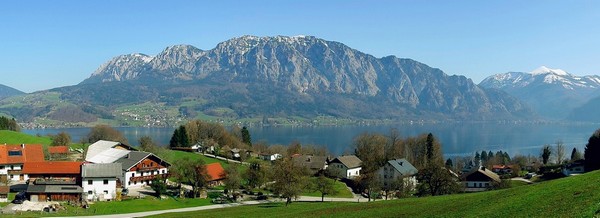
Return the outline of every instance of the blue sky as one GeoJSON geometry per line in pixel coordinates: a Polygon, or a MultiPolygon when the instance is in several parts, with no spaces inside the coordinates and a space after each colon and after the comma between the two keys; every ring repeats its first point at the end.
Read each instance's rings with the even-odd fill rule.
{"type": "Polygon", "coordinates": [[[76,84],[88,77],[103,63],[115,56],[137,52],[154,55],[170,45],[189,44],[205,50],[214,48],[218,43],[240,35],[272,36],[277,35],[313,35],[327,40],[338,41],[363,52],[379,57],[390,55],[417,60],[450,74],[465,75],[477,83],[491,74],[513,71],[530,71],[542,65],[563,69],[575,75],[600,74],[600,1],[421,1],[415,0],[379,1],[199,1],[0,1],[0,83],[28,92],[76,84]]]}

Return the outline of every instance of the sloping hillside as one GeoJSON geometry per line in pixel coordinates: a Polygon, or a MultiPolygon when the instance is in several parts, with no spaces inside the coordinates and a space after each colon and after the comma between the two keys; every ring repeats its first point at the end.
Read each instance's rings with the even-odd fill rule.
{"type": "MultiPolygon", "coordinates": [[[[501,190],[477,193],[383,201],[368,203],[294,203],[287,207],[282,203],[277,203],[249,206],[245,206],[211,210],[201,212],[203,217],[591,217],[600,215],[600,174],[600,170],[582,175],[576,176],[530,185],[501,190]]],[[[197,212],[158,215],[162,217],[193,217],[197,212]]]]}
{"type": "Polygon", "coordinates": [[[3,144],[35,144],[50,145],[52,141],[49,137],[40,137],[27,134],[23,133],[5,130],[0,130],[0,143],[3,144]]]}

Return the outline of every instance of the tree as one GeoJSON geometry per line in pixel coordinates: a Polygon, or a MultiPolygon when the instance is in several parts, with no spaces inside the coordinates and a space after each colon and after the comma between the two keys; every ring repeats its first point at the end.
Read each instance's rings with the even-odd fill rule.
{"type": "Polygon", "coordinates": [[[355,155],[362,161],[362,165],[361,174],[368,174],[374,172],[386,163],[385,147],[387,143],[387,138],[381,134],[377,134],[363,133],[354,139],[355,155]]]}
{"type": "Polygon", "coordinates": [[[368,201],[370,201],[376,197],[377,193],[379,193],[382,188],[381,183],[380,179],[379,181],[379,175],[374,172],[363,173],[361,172],[359,179],[360,190],[364,190],[368,198],[368,201]]]}
{"type": "Polygon", "coordinates": [[[245,172],[243,178],[249,183],[247,183],[250,188],[256,188],[262,186],[266,181],[268,177],[268,173],[266,172],[269,172],[268,166],[265,165],[261,162],[257,160],[254,160],[250,162],[250,166],[249,167],[245,172]]]}
{"type": "Polygon", "coordinates": [[[153,140],[150,136],[143,136],[138,139],[140,150],[148,152],[155,153],[154,151],[156,150],[157,146],[153,140]]]}
{"type": "Polygon", "coordinates": [[[448,158],[445,163],[445,167],[449,169],[453,168],[453,162],[451,158],[448,158]]]}
{"type": "Polygon", "coordinates": [[[321,193],[322,203],[324,200],[324,196],[327,195],[333,195],[337,194],[337,191],[334,186],[335,180],[330,179],[326,177],[322,174],[320,174],[314,181],[312,185],[313,190],[318,192],[321,193]]]}
{"type": "Polygon", "coordinates": [[[486,152],[487,151],[482,151],[480,157],[482,164],[482,165],[486,165],[489,159],[493,158],[491,157],[488,158],[488,156],[486,152]]]}
{"type": "Polygon", "coordinates": [[[440,164],[440,166],[443,162],[443,157],[440,144],[435,138],[432,133],[428,133],[426,141],[427,155],[428,164],[432,164],[435,165],[440,164]]]}
{"type": "Polygon", "coordinates": [[[170,144],[169,142],[170,147],[188,147],[190,146],[190,142],[188,139],[188,134],[186,130],[186,127],[182,125],[175,130],[170,140],[170,144]]]}
{"type": "Polygon", "coordinates": [[[251,147],[252,147],[251,136],[247,127],[245,126],[244,126],[241,131],[242,137],[242,142],[246,144],[251,147]]]}
{"type": "Polygon", "coordinates": [[[295,154],[300,154],[302,150],[302,146],[299,141],[294,141],[287,147],[286,152],[288,156],[289,157],[290,157],[295,154]]]}
{"type": "Polygon", "coordinates": [[[50,146],[69,146],[71,143],[71,136],[67,133],[63,131],[58,134],[51,137],[52,139],[52,144],[51,142],[50,146]]]}
{"type": "Polygon", "coordinates": [[[111,127],[107,125],[95,125],[90,131],[87,136],[88,142],[91,143],[95,143],[96,141],[103,140],[113,141],[120,142],[125,144],[129,144],[126,138],[124,137],[122,133],[111,127]]]}
{"type": "Polygon", "coordinates": [[[476,152],[474,158],[474,159],[476,165],[480,165],[482,164],[481,162],[481,158],[479,152],[476,152]]]}
{"type": "Polygon", "coordinates": [[[547,164],[552,153],[552,149],[551,149],[550,145],[544,145],[542,149],[541,155],[543,164],[545,165],[547,164]]]}
{"type": "Polygon", "coordinates": [[[286,206],[292,203],[292,198],[297,198],[306,186],[306,177],[302,167],[296,164],[290,159],[283,159],[275,162],[273,172],[273,178],[274,182],[272,186],[274,193],[279,194],[281,197],[286,198],[286,206]]]}
{"type": "Polygon", "coordinates": [[[571,155],[571,161],[574,161],[581,160],[583,155],[582,155],[580,151],[575,148],[573,148],[571,155]]]}
{"type": "Polygon", "coordinates": [[[231,192],[235,199],[235,192],[241,185],[241,177],[236,165],[231,164],[225,168],[225,170],[224,174],[225,178],[224,182],[225,188],[231,192]]]}
{"type": "Polygon", "coordinates": [[[20,131],[20,128],[18,124],[14,118],[12,119],[2,116],[0,116],[0,130],[8,130],[18,132],[20,131]]]}
{"type": "Polygon", "coordinates": [[[561,164],[565,157],[565,147],[564,143],[560,140],[559,139],[556,143],[555,152],[554,152],[557,164],[561,164]]]}
{"type": "Polygon", "coordinates": [[[439,165],[429,165],[427,168],[420,170],[417,176],[418,181],[419,179],[419,184],[417,185],[418,195],[423,196],[430,195],[434,196],[439,195],[450,194],[458,192],[460,190],[460,186],[449,170],[439,165]]]}
{"type": "Polygon", "coordinates": [[[597,129],[592,135],[589,139],[587,144],[586,145],[584,155],[584,166],[586,171],[591,171],[600,169],[600,129],[597,129]]]}
{"type": "Polygon", "coordinates": [[[166,193],[167,189],[167,185],[163,179],[157,177],[153,179],[151,184],[150,185],[150,186],[155,192],[158,198],[159,197],[160,199],[160,196],[166,193]]]}
{"type": "Polygon", "coordinates": [[[204,187],[208,183],[209,177],[205,165],[204,161],[201,159],[192,159],[186,156],[181,159],[175,163],[171,167],[171,175],[180,185],[180,194],[181,192],[181,184],[185,184],[192,185],[194,199],[200,191],[200,188],[204,187]]]}

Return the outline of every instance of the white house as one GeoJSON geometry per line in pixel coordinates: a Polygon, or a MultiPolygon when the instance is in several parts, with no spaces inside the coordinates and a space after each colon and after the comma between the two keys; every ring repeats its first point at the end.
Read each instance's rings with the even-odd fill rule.
{"type": "Polygon", "coordinates": [[[337,172],[338,176],[341,178],[351,179],[360,176],[360,173],[362,162],[359,158],[354,155],[343,156],[337,157],[330,162],[328,168],[329,170],[337,172]]]}
{"type": "Polygon", "coordinates": [[[87,163],[82,166],[82,186],[84,194],[84,198],[90,201],[104,201],[111,200],[115,199],[117,192],[117,187],[120,182],[119,178],[123,176],[121,163],[111,163],[97,164],[87,163]]]}
{"type": "Polygon", "coordinates": [[[388,161],[385,165],[377,170],[377,174],[379,175],[380,181],[382,181],[384,187],[388,187],[392,184],[402,179],[405,185],[411,185],[407,187],[416,187],[417,181],[415,176],[419,171],[409,162],[405,159],[397,159],[388,161]]]}
{"type": "Polygon", "coordinates": [[[168,172],[168,168],[170,164],[153,154],[146,152],[132,151],[115,161],[115,163],[122,163],[122,171],[124,174],[123,187],[127,188],[135,186],[139,186],[148,185],[156,178],[161,178],[166,177],[168,172]]]}
{"type": "Polygon", "coordinates": [[[275,161],[275,160],[283,158],[282,157],[282,155],[277,153],[273,154],[262,154],[261,156],[263,160],[271,161],[275,161]]]}
{"type": "Polygon", "coordinates": [[[501,182],[500,177],[495,173],[484,167],[479,167],[478,169],[471,172],[465,175],[464,175],[463,179],[464,191],[469,192],[484,191],[492,188],[493,183],[497,183],[501,182]]]}
{"type": "Polygon", "coordinates": [[[563,171],[562,171],[565,176],[570,176],[576,174],[580,174],[585,173],[584,162],[583,160],[578,160],[571,163],[567,164],[563,167],[563,171]]]}

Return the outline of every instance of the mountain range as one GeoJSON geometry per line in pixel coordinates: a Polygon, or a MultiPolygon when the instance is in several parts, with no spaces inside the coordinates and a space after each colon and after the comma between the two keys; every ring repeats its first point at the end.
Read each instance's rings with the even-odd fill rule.
{"type": "Polygon", "coordinates": [[[18,95],[26,94],[23,92],[8,86],[0,84],[0,99],[2,99],[13,96],[18,95]]]}
{"type": "Polygon", "coordinates": [[[531,72],[512,72],[493,75],[485,79],[479,84],[481,87],[499,89],[504,91],[527,103],[535,111],[543,118],[554,120],[563,120],[573,118],[573,110],[583,106],[596,97],[600,96],[600,76],[595,75],[583,76],[577,76],[560,69],[551,69],[543,66],[531,72]]]}
{"type": "Polygon", "coordinates": [[[281,118],[311,121],[321,117],[354,120],[473,120],[526,120],[535,118],[534,112],[523,102],[496,87],[491,88],[476,84],[465,76],[449,75],[440,70],[414,60],[392,56],[378,58],[351,48],[341,43],[310,36],[281,36],[269,37],[243,36],[224,41],[211,50],[202,50],[190,45],[171,46],[154,56],[136,53],[118,56],[101,65],[89,78],[74,86],[62,87],[30,94],[21,99],[10,98],[0,101],[0,111],[11,115],[24,122],[42,121],[46,122],[79,123],[112,122],[117,125],[171,125],[186,119],[205,118],[267,121],[272,118],[281,118]],[[25,104],[33,104],[26,108],[21,107],[25,104]]]}

